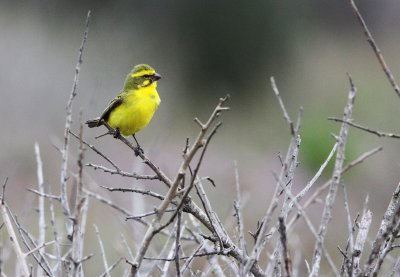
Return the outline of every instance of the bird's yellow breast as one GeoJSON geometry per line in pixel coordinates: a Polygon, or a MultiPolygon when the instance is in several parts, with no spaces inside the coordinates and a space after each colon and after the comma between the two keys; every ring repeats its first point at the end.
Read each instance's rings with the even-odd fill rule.
{"type": "Polygon", "coordinates": [[[129,91],[123,97],[122,103],[111,112],[107,121],[110,126],[114,128],[118,128],[121,134],[125,136],[132,135],[146,127],[151,120],[161,101],[156,89],[156,83],[155,83],[147,87],[142,87],[138,89],[129,91]]]}

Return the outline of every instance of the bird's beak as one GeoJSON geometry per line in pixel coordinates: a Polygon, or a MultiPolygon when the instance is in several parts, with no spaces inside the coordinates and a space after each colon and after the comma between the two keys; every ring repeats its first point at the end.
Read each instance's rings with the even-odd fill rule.
{"type": "Polygon", "coordinates": [[[154,81],[158,81],[157,80],[161,79],[161,75],[157,73],[156,73],[150,78],[154,81]]]}

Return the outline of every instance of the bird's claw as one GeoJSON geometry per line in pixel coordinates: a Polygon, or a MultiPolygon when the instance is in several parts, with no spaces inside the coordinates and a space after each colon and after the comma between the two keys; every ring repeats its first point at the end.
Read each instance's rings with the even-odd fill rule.
{"type": "Polygon", "coordinates": [[[134,151],[135,155],[135,156],[139,156],[140,154],[144,154],[144,153],[143,149],[139,146],[137,146],[134,151]]]}
{"type": "Polygon", "coordinates": [[[120,132],[118,128],[117,127],[114,131],[113,136],[114,138],[118,138],[120,136],[120,132]]]}

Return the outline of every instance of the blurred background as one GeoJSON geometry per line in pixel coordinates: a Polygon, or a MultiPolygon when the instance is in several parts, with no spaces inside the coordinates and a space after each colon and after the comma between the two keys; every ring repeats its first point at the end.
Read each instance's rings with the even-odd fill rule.
{"type": "MultiPolygon", "coordinates": [[[[331,116],[341,117],[350,85],[345,73],[350,72],[358,89],[353,118],[355,122],[378,130],[399,133],[400,101],[390,86],[346,1],[241,1],[0,1],[0,102],[2,134],[0,138],[0,179],[8,178],[8,200],[12,210],[28,225],[34,216],[37,198],[24,188],[37,186],[34,143],[38,142],[41,148],[46,183],[54,193],[58,191],[61,161],[58,149],[62,144],[67,102],[71,89],[87,11],[92,11],[88,40],[84,52],[77,97],[74,102],[74,130],[78,130],[80,110],[83,120],[98,116],[122,87],[126,75],[136,63],[149,63],[163,76],[158,88],[162,103],[149,127],[136,135],[145,151],[171,178],[178,168],[186,138],[194,139],[198,131],[194,117],[206,120],[219,98],[229,93],[231,110],[220,118],[224,123],[211,145],[200,174],[212,177],[218,187],[208,187],[210,199],[222,218],[232,218],[232,206],[235,195],[233,160],[237,160],[244,200],[248,200],[244,210],[246,221],[245,230],[253,230],[267,207],[275,184],[272,172],[280,171],[279,155],[285,155],[291,135],[270,85],[269,78],[274,76],[290,115],[295,121],[300,105],[304,108],[300,162],[295,179],[295,191],[301,189],[317,170],[335,143],[330,133],[338,133],[339,124],[326,120],[331,116]]],[[[353,217],[361,211],[365,197],[369,194],[369,206],[374,214],[374,224],[370,232],[371,239],[375,235],[382,215],[399,180],[399,141],[378,138],[351,128],[347,148],[347,162],[381,144],[384,150],[346,175],[344,181],[348,190],[353,217]]],[[[400,63],[399,47],[400,1],[361,1],[358,6],[395,76],[399,81],[400,63]]],[[[127,171],[146,171],[141,163],[122,145],[110,137],[93,138],[106,130],[84,128],[84,136],[127,171]]],[[[88,168],[85,173],[87,187],[114,199],[123,199],[135,212],[149,211],[125,195],[105,193],[99,186],[142,186],[144,182],[114,177],[88,168]]],[[[132,230],[118,213],[113,217],[108,210],[94,202],[89,223],[95,223],[107,235],[112,221],[128,233],[132,230]],[[105,214],[111,218],[104,222],[105,214]]],[[[315,240],[306,232],[300,237],[293,236],[292,246],[300,253],[304,270],[304,259],[310,260],[315,240]]],[[[336,245],[344,246],[347,237],[344,233],[327,238],[326,244],[337,264],[342,260],[336,245]]],[[[343,207],[343,192],[339,191],[333,225],[346,226],[343,207]]],[[[109,236],[106,241],[110,259],[123,255],[114,248],[120,241],[119,235],[109,236]]],[[[76,168],[77,145],[75,141],[71,146],[71,169],[76,168]]],[[[84,161],[106,164],[87,149],[84,161]]],[[[329,169],[316,186],[325,182],[331,174],[329,169]]],[[[319,225],[320,213],[313,215],[315,225],[319,225]]],[[[90,225],[88,236],[96,237],[90,225]]],[[[304,229],[303,222],[299,222],[299,230],[304,229]]],[[[102,269],[93,269],[95,273],[101,273],[102,269]]],[[[88,265],[96,263],[96,257],[88,265]]]]}

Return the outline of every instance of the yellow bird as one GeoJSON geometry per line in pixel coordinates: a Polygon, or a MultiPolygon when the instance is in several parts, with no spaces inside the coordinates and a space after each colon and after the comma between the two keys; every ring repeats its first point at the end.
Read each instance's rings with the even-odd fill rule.
{"type": "Polygon", "coordinates": [[[135,133],[145,128],[151,120],[161,101],[157,91],[157,82],[161,77],[152,67],[146,64],[140,64],[135,66],[131,72],[127,76],[122,90],[109,104],[100,117],[90,120],[86,122],[89,128],[101,126],[105,122],[116,131],[115,138],[120,133],[125,136],[133,135],[134,138],[139,148],[140,148],[135,136],[135,133]]]}

